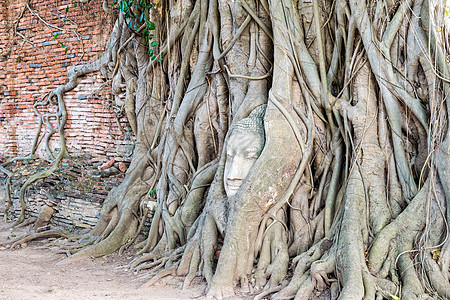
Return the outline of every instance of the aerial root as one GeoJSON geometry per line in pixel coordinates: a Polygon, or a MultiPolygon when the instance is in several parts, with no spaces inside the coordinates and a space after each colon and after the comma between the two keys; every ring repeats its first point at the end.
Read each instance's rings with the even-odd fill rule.
{"type": "Polygon", "coordinates": [[[279,221],[271,224],[263,241],[257,269],[255,273],[255,284],[256,288],[260,288],[269,289],[279,285],[281,281],[285,278],[289,265],[289,258],[287,242],[287,235],[284,227],[279,221]]]}
{"type": "Polygon", "coordinates": [[[394,298],[391,296],[395,296],[399,294],[400,288],[396,284],[389,280],[376,277],[373,276],[366,272],[366,276],[367,275],[371,276],[373,281],[375,285],[376,293],[376,299],[394,298]]]}
{"type": "Polygon", "coordinates": [[[335,269],[335,255],[330,255],[324,260],[315,261],[311,266],[311,272],[312,282],[314,286],[318,291],[322,292],[326,287],[330,285],[333,280],[328,279],[327,274],[333,273],[335,269]]]}
{"type": "Polygon", "coordinates": [[[376,282],[375,282],[374,278],[369,272],[365,264],[362,268],[362,274],[364,289],[364,299],[375,299],[377,290],[376,282]]]}
{"type": "Polygon", "coordinates": [[[294,274],[288,285],[272,296],[272,299],[293,299],[298,293],[299,299],[307,299],[307,294],[311,294],[314,289],[316,282],[321,286],[332,281],[328,279],[326,274],[334,272],[335,258],[335,245],[331,240],[324,238],[319,242],[317,243],[308,250],[294,258],[292,262],[295,267],[294,274]],[[313,285],[313,278],[315,282],[313,285]],[[300,296],[305,298],[299,298],[300,296]]]}
{"type": "Polygon", "coordinates": [[[46,231],[37,233],[28,233],[14,239],[10,241],[4,243],[0,243],[0,246],[3,246],[10,245],[11,250],[12,249],[25,243],[30,242],[34,240],[42,238],[43,239],[57,237],[62,237],[67,238],[71,235],[60,230],[48,230],[50,231],[46,231]]]}
{"type": "Polygon", "coordinates": [[[294,298],[297,293],[302,286],[304,282],[308,280],[310,277],[310,271],[306,271],[306,272],[300,275],[295,273],[288,285],[272,296],[272,299],[280,300],[283,299],[290,299],[294,298]]]}
{"type": "Polygon", "coordinates": [[[192,258],[194,254],[194,250],[199,248],[198,247],[198,239],[191,239],[187,245],[186,243],[185,250],[179,264],[177,271],[177,275],[182,276],[189,274],[189,272],[191,268],[191,264],[192,258]]]}
{"type": "Polygon", "coordinates": [[[39,218],[33,217],[31,218],[30,218],[26,220],[22,223],[17,226],[17,228],[22,228],[27,226],[31,224],[34,224],[37,220],[39,218]]]}
{"type": "Polygon", "coordinates": [[[192,272],[187,275],[186,275],[185,279],[183,283],[182,289],[184,290],[188,288],[193,280],[196,276],[196,272],[192,272]]]}
{"type": "Polygon", "coordinates": [[[95,241],[96,240],[91,240],[83,243],[75,243],[71,245],[69,244],[68,246],[67,244],[59,245],[57,246],[62,250],[68,250],[70,251],[79,249],[92,245],[95,241]]]}
{"type": "Polygon", "coordinates": [[[172,250],[167,251],[161,254],[155,253],[149,253],[141,257],[134,260],[130,265],[130,269],[134,269],[137,272],[150,269],[153,274],[162,268],[167,266],[168,263],[172,263],[179,260],[182,255],[183,255],[183,251],[186,247],[179,247],[179,248],[172,250]]]}
{"type": "Polygon", "coordinates": [[[83,235],[84,236],[78,235],[69,235],[65,236],[61,236],[60,238],[50,242],[42,246],[44,248],[48,248],[57,247],[57,250],[50,250],[54,253],[62,253],[68,256],[72,255],[86,247],[92,245],[95,241],[97,239],[91,236],[83,235]]]}
{"type": "Polygon", "coordinates": [[[295,300],[309,299],[314,290],[314,285],[313,280],[311,276],[309,276],[301,285],[295,296],[295,300]]]}
{"type": "Polygon", "coordinates": [[[16,242],[16,241],[20,241],[20,240],[25,238],[29,236],[30,235],[32,234],[30,233],[26,233],[7,242],[0,243],[0,246],[5,246],[10,245],[16,242]]]}
{"type": "Polygon", "coordinates": [[[47,248],[58,247],[58,249],[63,250],[69,250],[72,248],[77,248],[80,246],[76,246],[74,242],[78,241],[81,237],[77,235],[73,235],[66,238],[63,237],[51,239],[50,237],[48,243],[44,244],[41,248],[47,248]],[[67,245],[67,243],[72,243],[73,245],[71,246],[67,245]]]}
{"type": "Polygon", "coordinates": [[[173,265],[172,267],[165,269],[161,271],[157,274],[148,282],[142,285],[141,288],[146,288],[150,287],[160,280],[161,279],[168,276],[175,276],[176,274],[176,265],[173,265]]]}
{"type": "Polygon", "coordinates": [[[164,267],[167,262],[169,261],[169,257],[162,257],[158,259],[157,259],[152,262],[146,262],[140,265],[135,268],[135,271],[140,272],[138,271],[147,270],[149,269],[153,272],[155,272],[164,267]]]}
{"type": "Polygon", "coordinates": [[[440,296],[444,299],[450,299],[450,284],[448,280],[444,276],[435,260],[434,261],[430,252],[423,254],[425,255],[424,262],[424,267],[426,271],[428,277],[432,286],[440,296]]]}
{"type": "Polygon", "coordinates": [[[183,289],[186,289],[190,284],[195,277],[198,271],[199,266],[200,262],[200,252],[198,248],[195,248],[191,258],[189,269],[189,273],[186,276],[183,285],[183,289]]]}
{"type": "Polygon", "coordinates": [[[133,269],[137,268],[138,266],[139,265],[144,263],[150,260],[156,260],[161,256],[154,254],[156,253],[149,253],[137,258],[131,262],[130,268],[133,269]]]}
{"type": "Polygon", "coordinates": [[[441,250],[441,256],[440,254],[441,262],[441,270],[444,277],[447,281],[449,281],[450,273],[450,239],[448,239],[446,243],[444,245],[441,250]]]}
{"type": "Polygon", "coordinates": [[[254,297],[254,300],[259,300],[263,299],[267,296],[274,293],[278,292],[284,287],[280,285],[279,286],[273,287],[266,290],[254,297]]]}

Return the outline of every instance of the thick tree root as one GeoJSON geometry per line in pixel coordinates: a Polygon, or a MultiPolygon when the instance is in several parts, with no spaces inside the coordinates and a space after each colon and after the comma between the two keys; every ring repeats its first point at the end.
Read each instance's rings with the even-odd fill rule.
{"type": "Polygon", "coordinates": [[[2,243],[0,243],[0,246],[4,246],[9,245],[11,249],[13,249],[26,243],[39,239],[45,239],[57,237],[58,238],[60,237],[65,238],[69,238],[73,236],[72,234],[65,232],[61,230],[50,230],[46,231],[37,233],[31,233],[25,234],[10,241],[2,243]]]}
{"type": "Polygon", "coordinates": [[[142,285],[143,288],[147,288],[150,287],[163,278],[169,276],[175,276],[176,274],[176,266],[173,266],[163,270],[157,274],[148,282],[142,285]]]}
{"type": "Polygon", "coordinates": [[[331,241],[327,239],[323,239],[312,247],[307,251],[294,258],[292,264],[296,265],[293,276],[290,281],[288,285],[279,292],[272,296],[273,299],[281,299],[295,296],[305,281],[312,276],[311,275],[310,268],[313,263],[317,261],[328,251],[330,251],[330,247],[333,245],[331,241]]]}

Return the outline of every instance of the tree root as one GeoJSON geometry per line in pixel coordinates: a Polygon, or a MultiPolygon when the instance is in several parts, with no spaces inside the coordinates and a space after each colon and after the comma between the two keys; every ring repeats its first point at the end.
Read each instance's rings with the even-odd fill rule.
{"type": "MultiPolygon", "coordinates": [[[[280,282],[284,279],[287,273],[289,260],[286,231],[280,220],[273,220],[274,223],[269,225],[261,249],[257,268],[254,275],[255,279],[255,289],[258,290],[263,288],[268,289],[278,286],[280,282]],[[270,280],[266,279],[270,278],[270,280]]],[[[279,216],[281,218],[284,213],[281,209],[279,216]]]]}
{"type": "Polygon", "coordinates": [[[168,276],[175,276],[176,274],[176,266],[172,266],[172,267],[165,269],[160,272],[156,275],[148,282],[142,285],[142,288],[146,288],[150,287],[160,280],[161,279],[168,276]]]}
{"type": "Polygon", "coordinates": [[[444,299],[450,299],[450,282],[443,275],[439,266],[435,260],[433,260],[432,255],[429,251],[425,253],[424,266],[425,270],[430,281],[431,285],[438,295],[444,299]]]}
{"type": "MultiPolygon", "coordinates": [[[[47,124],[46,147],[50,157],[54,156],[47,143],[56,131],[51,124],[57,120],[61,143],[65,147],[63,130],[66,117],[63,94],[76,86],[80,75],[97,70],[111,80],[115,96],[120,95],[122,83],[126,90],[125,110],[136,138],[136,147],[131,165],[121,186],[111,191],[103,206],[99,222],[90,233],[79,239],[67,236],[60,249],[73,254],[66,261],[123,251],[134,242],[146,218],[145,206],[156,207],[147,241],[140,243],[142,256],[131,262],[131,269],[153,278],[143,286],[150,286],[167,276],[184,276],[183,289],[200,273],[208,283],[207,297],[221,298],[233,295],[238,285],[242,291],[261,292],[255,299],[261,299],[272,294],[273,299],[309,299],[313,293],[330,288],[332,294],[340,299],[422,299],[433,293],[449,300],[450,238],[442,236],[450,217],[449,151],[450,131],[447,127],[450,102],[445,100],[449,91],[447,65],[434,28],[438,28],[427,1],[377,1],[369,3],[354,0],[330,2],[313,0],[311,5],[288,0],[270,1],[202,1],[154,2],[158,9],[147,14],[156,17],[161,28],[151,34],[155,41],[166,41],[158,51],[158,59],[148,57],[149,49],[139,35],[144,26],[130,34],[121,13],[107,46],[107,54],[95,63],[68,69],[69,81],[34,106],[41,126],[47,124]],[[226,198],[224,188],[224,171],[227,160],[227,139],[234,124],[246,116],[253,107],[268,102],[264,123],[266,144],[235,196],[226,198]],[[46,105],[56,99],[59,113],[42,115],[36,106],[46,105]],[[433,184],[442,184],[447,201],[433,202],[433,184]],[[427,51],[414,45],[418,43],[429,46],[427,51]],[[440,181],[433,177],[437,167],[440,181]],[[286,275],[295,266],[293,276],[286,275]]],[[[21,191],[22,222],[26,204],[23,197],[27,186],[47,172],[28,179],[21,191]]],[[[9,242],[16,247],[33,236],[26,235],[9,242]]],[[[130,5],[130,12],[137,13],[136,6],[130,5]]],[[[35,137],[32,154],[39,143],[35,137]]],[[[59,162],[65,149],[54,160],[59,162]]]]}
{"type": "Polygon", "coordinates": [[[265,297],[269,295],[277,292],[281,290],[284,287],[281,285],[274,287],[264,291],[256,296],[255,295],[254,300],[260,300],[265,299],[265,297]]]}
{"type": "Polygon", "coordinates": [[[314,262],[319,260],[328,250],[329,252],[333,242],[326,238],[324,238],[309,249],[305,252],[299,255],[293,259],[292,264],[296,266],[294,272],[294,274],[290,281],[288,285],[276,294],[271,297],[274,299],[282,299],[288,297],[294,297],[301,287],[306,280],[311,277],[311,273],[309,269],[314,262]]]}
{"type": "Polygon", "coordinates": [[[42,231],[44,232],[34,233],[28,233],[14,239],[10,241],[2,243],[0,243],[0,246],[3,246],[10,245],[10,248],[13,249],[25,243],[27,243],[37,239],[46,239],[55,237],[59,237],[68,238],[72,236],[72,234],[65,232],[61,230],[58,230],[54,229],[56,230],[42,231]]]}

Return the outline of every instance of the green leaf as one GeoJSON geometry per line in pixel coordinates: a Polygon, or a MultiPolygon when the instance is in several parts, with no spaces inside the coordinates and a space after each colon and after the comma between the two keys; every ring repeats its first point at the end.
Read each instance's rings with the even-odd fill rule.
{"type": "Polygon", "coordinates": [[[153,56],[154,52],[154,50],[153,49],[149,49],[149,56],[153,56]]]}
{"type": "Polygon", "coordinates": [[[151,30],[153,30],[157,27],[155,27],[155,23],[154,23],[150,21],[148,21],[147,24],[148,29],[151,30]]]}
{"type": "Polygon", "coordinates": [[[21,57],[19,56],[16,57],[16,62],[21,62],[21,57]]]}
{"type": "Polygon", "coordinates": [[[53,36],[53,39],[56,39],[59,35],[59,33],[55,33],[53,36]]]}
{"type": "Polygon", "coordinates": [[[69,5],[67,5],[65,10],[66,12],[67,14],[69,10],[69,5]]]}
{"type": "Polygon", "coordinates": [[[398,296],[391,294],[388,295],[394,300],[399,300],[400,298],[398,296]]]}
{"type": "Polygon", "coordinates": [[[151,59],[152,61],[156,59],[156,56],[152,56],[151,59]]]}
{"type": "Polygon", "coordinates": [[[139,22],[142,22],[145,18],[144,13],[141,13],[141,14],[139,22]]]}
{"type": "Polygon", "coordinates": [[[131,28],[132,24],[132,23],[131,19],[128,25],[128,28],[131,28]]]}
{"type": "Polygon", "coordinates": [[[73,7],[77,7],[78,4],[76,2],[72,4],[75,6],[73,7]]]}
{"type": "Polygon", "coordinates": [[[159,45],[157,42],[153,42],[150,44],[151,47],[155,47],[159,45]]]}
{"type": "Polygon", "coordinates": [[[65,47],[65,53],[66,55],[68,51],[68,47],[65,47]]]}
{"type": "Polygon", "coordinates": [[[160,62],[161,62],[163,58],[161,57],[157,60],[160,62]]]}

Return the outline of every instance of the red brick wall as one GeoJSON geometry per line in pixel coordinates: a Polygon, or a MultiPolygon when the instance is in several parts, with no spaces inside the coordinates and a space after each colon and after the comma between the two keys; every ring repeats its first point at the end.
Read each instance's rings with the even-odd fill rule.
{"type": "MultiPolygon", "coordinates": [[[[1,0],[0,5],[0,156],[24,155],[30,152],[38,122],[33,110],[33,103],[39,100],[48,92],[66,81],[67,66],[94,61],[101,56],[112,28],[112,16],[105,13],[101,6],[102,0],[94,0],[86,4],[80,4],[78,0],[31,0],[30,5],[45,21],[62,29],[50,28],[26,9],[18,25],[18,32],[35,45],[26,42],[18,35],[15,44],[11,46],[12,32],[11,28],[24,6],[24,0],[1,0]],[[81,39],[68,30],[76,29],[81,39]],[[65,19],[67,6],[69,8],[67,16],[73,23],[65,19]],[[60,43],[67,47],[67,54],[60,43]],[[85,55],[81,54],[84,46],[85,55]],[[77,7],[72,3],[78,3],[77,7]],[[56,33],[60,34],[53,38],[56,33]]],[[[69,116],[66,131],[68,150],[73,155],[112,156],[119,150],[119,155],[130,150],[131,142],[124,137],[119,129],[112,109],[110,93],[99,74],[92,74],[82,80],[77,88],[66,95],[65,99],[69,116]]],[[[52,147],[58,147],[58,140],[56,136],[52,142],[52,147]]],[[[54,112],[54,106],[40,110],[54,112]]],[[[43,142],[37,153],[44,154],[43,142]]],[[[127,128],[126,120],[122,118],[122,125],[127,128]]]]}

